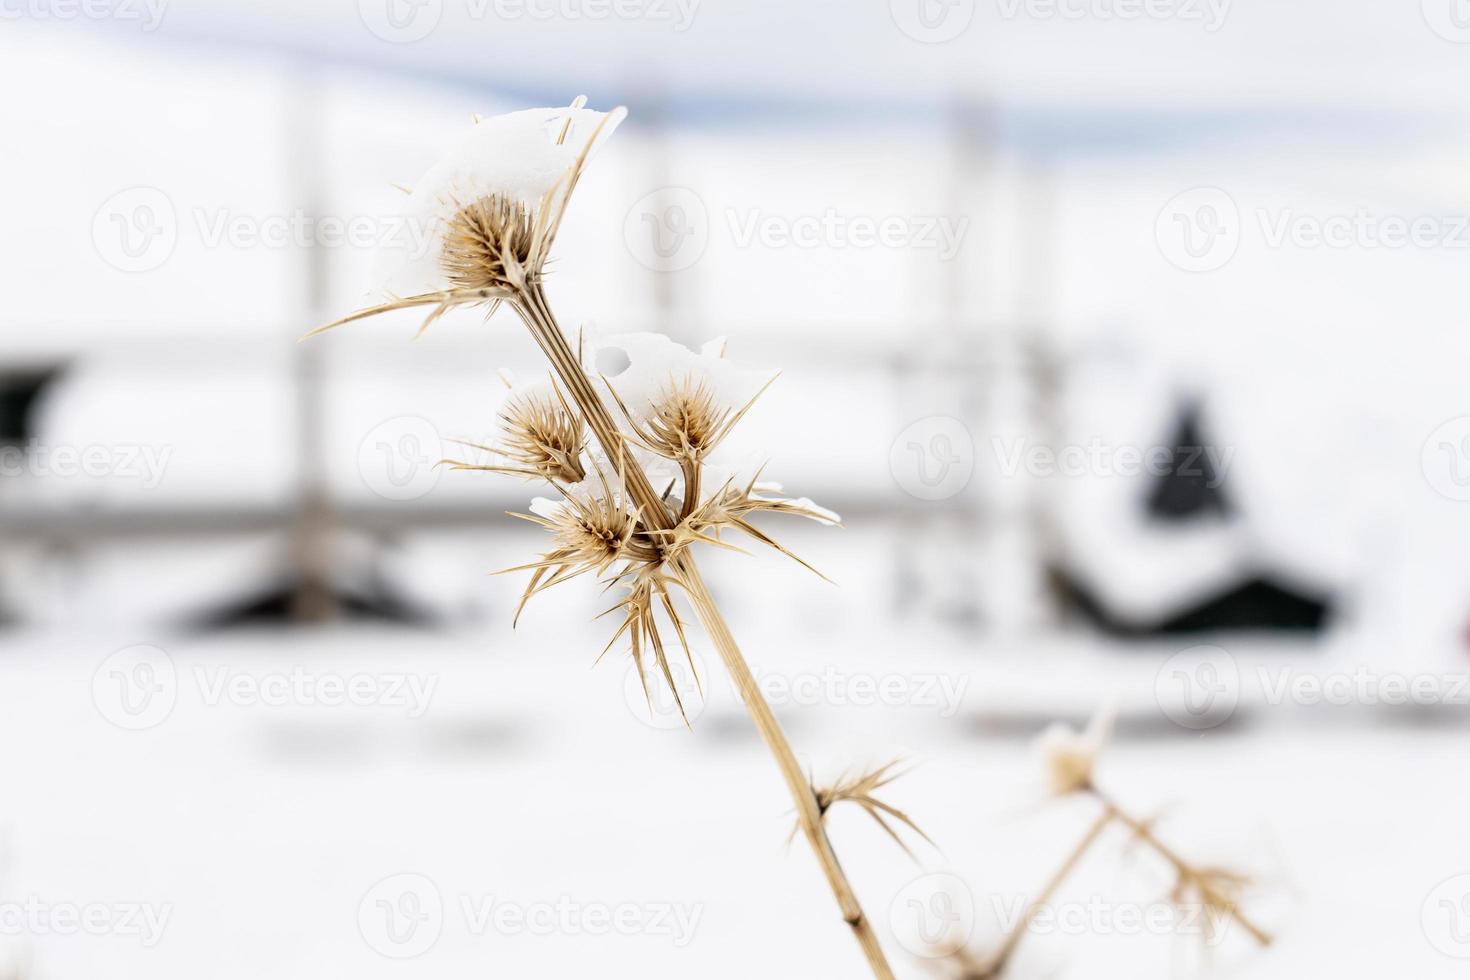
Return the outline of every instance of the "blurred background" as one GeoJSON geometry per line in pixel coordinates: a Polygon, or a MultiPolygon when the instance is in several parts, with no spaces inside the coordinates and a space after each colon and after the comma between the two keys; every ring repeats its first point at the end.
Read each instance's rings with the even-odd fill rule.
{"type": "Polygon", "coordinates": [[[694,641],[705,694],[681,671],[692,725],[661,695],[649,706],[622,650],[590,668],[610,633],[596,587],[580,580],[539,597],[512,631],[521,578],[487,573],[529,560],[546,541],[504,512],[527,506],[526,485],[436,466],[461,440],[492,441],[507,371],[524,380],[542,367],[513,315],[451,314],[414,342],[418,316],[385,316],[300,345],[303,332],[365,303],[374,246],[403,232],[394,209],[473,116],[589,99],[631,115],[587,173],[558,242],[548,293],[564,326],[663,333],[692,346],[723,336],[734,361],[783,373],[741,429],[774,480],[843,514],[843,530],[769,522],[766,528],[836,581],[836,588],[772,554],[709,556],[706,572],[771,701],[818,781],[899,756],[914,769],[883,792],[938,842],[905,855],[861,814],[833,813],[833,838],[901,977],[960,975],[930,944],[944,937],[984,954],[1093,819],[1088,799],[1049,802],[1032,740],[1053,720],[1080,726],[1102,704],[1118,713],[1098,779],[1188,855],[1250,872],[1246,904],[1277,937],[1272,947],[1122,926],[1118,911],[1168,904],[1171,869],[1119,830],[1103,838],[1055,902],[1091,912],[1083,928],[1029,929],[1008,976],[1461,976],[1470,953],[1470,852],[1461,775],[1470,687],[1470,410],[1464,284],[1470,253],[1470,8],[1463,1],[1246,3],[1242,0],[899,0],[872,4],[707,0],[0,0],[0,734],[0,965],[6,977],[245,977],[864,976],[812,856],[783,842],[792,818],[784,789],[708,645],[694,641]]]}

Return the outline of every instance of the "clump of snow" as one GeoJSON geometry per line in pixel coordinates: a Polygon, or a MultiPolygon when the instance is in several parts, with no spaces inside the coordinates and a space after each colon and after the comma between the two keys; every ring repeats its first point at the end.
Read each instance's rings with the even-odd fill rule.
{"type": "Polygon", "coordinates": [[[511,198],[533,210],[574,164],[594,132],[598,132],[598,146],[608,138],[626,114],[621,108],[608,113],[581,108],[533,108],[479,120],[412,188],[401,214],[401,227],[380,250],[374,261],[374,287],[382,296],[401,297],[436,291],[445,287],[440,258],[448,220],[464,205],[493,194],[511,198]],[[570,119],[565,138],[558,140],[570,119]]]}

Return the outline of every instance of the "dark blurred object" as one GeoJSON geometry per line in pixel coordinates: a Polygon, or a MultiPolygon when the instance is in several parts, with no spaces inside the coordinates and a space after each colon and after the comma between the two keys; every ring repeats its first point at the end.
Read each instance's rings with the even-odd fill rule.
{"type": "MultiPolygon", "coordinates": [[[[47,388],[62,375],[64,369],[60,364],[32,369],[0,371],[0,448],[22,448],[36,438],[35,423],[36,407],[47,388]]],[[[0,625],[15,623],[17,618],[0,595],[0,625]]]]}
{"type": "MultiPolygon", "coordinates": [[[[1107,599],[1107,589],[1097,589],[1073,570],[1059,563],[1048,570],[1053,590],[1066,618],[1084,621],[1108,635],[1124,639],[1220,632],[1269,632],[1318,633],[1325,627],[1332,606],[1329,596],[1272,574],[1263,562],[1247,573],[1234,570],[1224,554],[1214,572],[1194,565],[1180,579],[1185,585],[1173,607],[1150,617],[1121,615],[1107,599]]],[[[1224,473],[1215,462],[1225,458],[1207,438],[1200,401],[1186,398],[1177,411],[1168,466],[1150,486],[1143,508],[1154,529],[1145,534],[1179,538],[1208,529],[1225,527],[1238,513],[1224,487],[1224,473]]]]}
{"type": "Polygon", "coordinates": [[[1328,597],[1289,587],[1263,575],[1248,578],[1212,597],[1158,619],[1146,620],[1121,616],[1112,611],[1094,592],[1063,569],[1051,569],[1053,587],[1070,616],[1081,619],[1108,635],[1123,638],[1138,638],[1220,632],[1320,632],[1325,626],[1332,606],[1328,597]]]}
{"type": "Polygon", "coordinates": [[[1157,479],[1149,495],[1146,505],[1147,513],[1154,519],[1165,522],[1179,522],[1209,517],[1229,517],[1233,509],[1223,487],[1223,476],[1215,471],[1213,447],[1203,439],[1202,411],[1197,401],[1184,403],[1177,416],[1168,471],[1157,479]]]}
{"type": "Polygon", "coordinates": [[[64,369],[60,365],[43,368],[26,370],[7,370],[0,373],[0,446],[21,446],[36,436],[34,421],[36,404],[48,386],[60,377],[64,369]]]}
{"type": "Polygon", "coordinates": [[[403,596],[384,573],[385,562],[391,559],[392,542],[376,537],[366,549],[341,547],[345,540],[324,503],[302,511],[282,571],[258,590],[191,619],[190,627],[206,632],[248,627],[336,622],[372,622],[424,627],[436,624],[437,616],[403,596]]]}

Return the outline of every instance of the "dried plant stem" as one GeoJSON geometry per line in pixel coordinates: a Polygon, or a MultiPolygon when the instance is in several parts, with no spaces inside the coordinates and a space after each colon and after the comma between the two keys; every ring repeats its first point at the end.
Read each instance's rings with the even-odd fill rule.
{"type": "Polygon", "coordinates": [[[1236,900],[1217,889],[1180,855],[1155,835],[1150,824],[1135,818],[1121,809],[1106,795],[1090,784],[1085,788],[1103,805],[1105,814],[1117,819],[1131,830],[1141,840],[1172,866],[1181,879],[1192,881],[1198,887],[1207,906],[1221,908],[1261,946],[1271,945],[1272,937],[1248,918],[1240,909],[1236,900]]]}
{"type": "Polygon", "coordinates": [[[681,519],[688,516],[698,508],[700,502],[702,465],[694,460],[684,460],[681,464],[684,485],[683,489],[684,499],[680,515],[681,519]]]}
{"type": "Polygon", "coordinates": [[[983,975],[987,977],[999,977],[1035,917],[1055,895],[1105,829],[1109,826],[1115,815],[1111,809],[1105,809],[1096,819],[1089,829],[1056,870],[1040,892],[1029,904],[1020,920],[1016,923],[999,948],[987,963],[983,975]]]}
{"type": "MultiPolygon", "coordinates": [[[[672,572],[686,591],[697,616],[715,646],[761,736],[774,757],[794,801],[801,826],[829,882],[844,918],[860,945],[876,979],[893,980],[893,974],[872,927],[842,869],[825,830],[816,796],[771,708],[760,691],[747,664],[716,605],[691,555],[685,550],[672,559],[672,572]]],[[[645,526],[654,531],[673,528],[673,518],[640,466],[626,456],[624,439],[553,316],[539,285],[531,284],[513,303],[610,460],[621,461],[624,485],[645,526]]]]}

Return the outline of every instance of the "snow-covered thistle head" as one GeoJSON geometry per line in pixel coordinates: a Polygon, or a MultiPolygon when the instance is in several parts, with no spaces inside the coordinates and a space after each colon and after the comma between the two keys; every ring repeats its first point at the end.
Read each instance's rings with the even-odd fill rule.
{"type": "Polygon", "coordinates": [[[1039,739],[1039,747],[1050,790],[1059,797],[1091,788],[1096,760],[1111,733],[1114,717],[1111,709],[1103,709],[1094,714],[1084,731],[1079,732],[1067,725],[1059,723],[1048,728],[1039,739]]]}
{"type": "Polygon", "coordinates": [[[656,455],[686,467],[706,463],[776,377],[774,373],[740,369],[723,357],[724,341],[720,339],[705,344],[697,353],[659,334],[636,333],[594,341],[594,360],[615,349],[628,359],[628,366],[612,378],[604,377],[602,382],[621,412],[631,442],[656,455]]]}
{"type": "Polygon", "coordinates": [[[525,110],[475,121],[470,131],[408,191],[403,224],[417,233],[386,245],[377,255],[374,279],[380,302],[320,328],[316,332],[389,311],[417,307],[432,307],[419,332],[456,307],[485,305],[492,311],[503,299],[523,304],[539,284],[571,195],[593,150],[614,130],[626,114],[621,108],[605,113],[584,108],[585,98],[579,96],[569,107],[525,110]]]}

